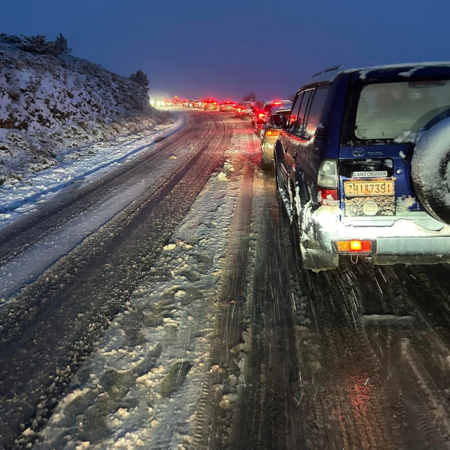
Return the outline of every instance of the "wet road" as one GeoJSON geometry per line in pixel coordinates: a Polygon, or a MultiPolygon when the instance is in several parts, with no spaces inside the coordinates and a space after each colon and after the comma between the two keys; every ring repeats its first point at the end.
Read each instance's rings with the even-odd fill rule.
{"type": "MultiPolygon", "coordinates": [[[[141,177],[153,168],[159,157],[169,158],[178,147],[197,141],[196,152],[175,172],[142,196],[127,216],[121,216],[56,264],[44,278],[39,278],[24,291],[12,308],[0,311],[2,326],[0,346],[0,411],[3,421],[0,447],[9,448],[24,422],[41,429],[83,358],[87,358],[111,318],[121,309],[141,277],[154,264],[159,251],[198,195],[211,171],[218,166],[233,132],[240,134],[248,150],[231,155],[234,172],[230,180],[238,185],[239,193],[224,251],[223,269],[214,305],[215,323],[208,340],[207,369],[201,378],[192,439],[183,444],[185,449],[450,449],[450,270],[448,266],[396,266],[371,268],[362,263],[345,262],[339,270],[313,273],[299,269],[287,218],[277,202],[273,175],[261,173],[258,148],[246,123],[219,115],[189,114],[188,128],[160,146],[160,154],[111,179],[84,196],[95,204],[95,196],[122,185],[121,177],[141,177]]],[[[48,227],[38,221],[26,223],[2,242],[3,265],[20,255],[34,240],[47,235],[87,205],[84,200],[75,198],[55,214],[48,212],[48,227]]],[[[148,448],[170,448],[177,423],[161,423],[157,446],[146,442],[148,448]]],[[[183,408],[182,394],[173,398],[176,407],[183,408]]],[[[16,446],[24,449],[26,440],[16,446]]]]}
{"type": "Polygon", "coordinates": [[[201,417],[193,448],[268,449],[450,449],[449,385],[450,361],[450,270],[448,266],[387,266],[371,268],[361,262],[354,264],[346,261],[339,270],[315,273],[299,269],[287,218],[276,199],[273,176],[267,174],[258,180],[253,174],[260,169],[250,162],[245,165],[234,230],[230,238],[234,251],[229,253],[227,278],[221,289],[222,308],[216,323],[217,343],[211,351],[211,362],[227,370],[206,381],[208,388],[208,407],[200,411],[201,417]],[[231,412],[221,407],[222,396],[215,396],[213,386],[224,386],[222,392],[237,392],[236,404],[231,412]],[[238,374],[246,381],[235,391],[229,383],[238,374]],[[250,233],[258,237],[249,243],[250,233]]]}
{"type": "MultiPolygon", "coordinates": [[[[188,155],[171,170],[165,173],[147,190],[135,198],[106,224],[90,235],[27,285],[0,312],[0,415],[2,419],[0,448],[11,448],[16,437],[29,426],[38,431],[45,424],[64,389],[109,322],[125,303],[138,282],[151,266],[156,256],[201,190],[212,172],[219,165],[232,134],[220,116],[198,112],[188,114],[188,123],[184,129],[139,158],[110,175],[52,207],[6,231],[0,239],[0,252],[3,265],[16,260],[75,219],[85,214],[91,206],[101,205],[106,195],[117,194],[128,185],[142,183],[158,169],[158,163],[179,154],[182,149],[189,148],[188,155]]],[[[22,266],[18,264],[16,269],[18,277],[22,266]]],[[[35,264],[40,267],[38,259],[35,264]]]]}

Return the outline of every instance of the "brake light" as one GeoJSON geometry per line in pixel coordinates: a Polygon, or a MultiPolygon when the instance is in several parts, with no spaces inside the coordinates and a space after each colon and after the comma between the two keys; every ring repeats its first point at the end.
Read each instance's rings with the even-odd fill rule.
{"type": "Polygon", "coordinates": [[[319,187],[318,190],[318,202],[320,205],[331,206],[337,206],[337,203],[339,199],[338,196],[338,190],[336,189],[324,189],[319,187]]]}
{"type": "Polygon", "coordinates": [[[241,108],[238,108],[237,111],[240,112],[241,112],[241,108]]]}
{"type": "Polygon", "coordinates": [[[217,102],[214,102],[214,105],[217,105],[217,102]]]}
{"type": "Polygon", "coordinates": [[[237,104],[233,104],[234,108],[236,105],[237,104]]]}
{"type": "Polygon", "coordinates": [[[371,241],[367,240],[350,240],[348,241],[336,241],[336,248],[338,252],[343,253],[370,253],[372,249],[371,241]]]}
{"type": "Polygon", "coordinates": [[[268,130],[266,133],[266,135],[271,136],[276,136],[280,134],[280,130],[268,130]]]}
{"type": "Polygon", "coordinates": [[[272,104],[275,105],[282,105],[282,102],[280,101],[276,101],[272,104]]]}
{"type": "Polygon", "coordinates": [[[262,113],[260,113],[259,112],[258,117],[263,120],[267,118],[267,115],[262,113]]]}

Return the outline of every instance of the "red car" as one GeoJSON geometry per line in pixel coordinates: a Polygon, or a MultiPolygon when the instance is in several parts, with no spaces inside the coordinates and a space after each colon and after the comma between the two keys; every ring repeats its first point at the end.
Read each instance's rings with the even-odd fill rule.
{"type": "Polygon", "coordinates": [[[212,99],[205,99],[207,100],[203,100],[204,108],[204,110],[218,110],[219,108],[218,102],[216,100],[212,99]]]}
{"type": "Polygon", "coordinates": [[[219,110],[223,112],[228,111],[235,111],[236,105],[237,104],[229,100],[228,100],[220,104],[219,110]]]}

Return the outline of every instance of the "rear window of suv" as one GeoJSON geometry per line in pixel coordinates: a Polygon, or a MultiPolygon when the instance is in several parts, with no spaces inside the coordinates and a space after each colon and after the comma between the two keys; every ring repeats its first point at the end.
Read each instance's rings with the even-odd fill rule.
{"type": "Polygon", "coordinates": [[[351,100],[347,103],[347,107],[355,110],[347,114],[347,122],[345,135],[347,139],[352,140],[352,137],[358,141],[390,140],[401,141],[402,137],[418,131],[423,128],[428,128],[438,121],[450,116],[450,80],[445,80],[433,81],[404,81],[384,83],[368,84],[359,89],[359,95],[350,95],[351,100]]]}

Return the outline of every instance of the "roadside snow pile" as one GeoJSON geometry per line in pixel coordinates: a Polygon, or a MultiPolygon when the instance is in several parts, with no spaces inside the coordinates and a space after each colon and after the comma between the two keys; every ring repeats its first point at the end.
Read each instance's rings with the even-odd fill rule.
{"type": "Polygon", "coordinates": [[[150,147],[162,137],[166,137],[175,132],[185,125],[185,116],[179,116],[174,125],[160,124],[152,126],[131,136],[124,137],[120,136],[110,141],[91,144],[83,148],[60,153],[57,158],[59,165],[50,167],[37,163],[31,168],[27,166],[17,169],[13,177],[8,177],[0,187],[0,229],[18,216],[36,209],[36,203],[46,201],[52,197],[59,194],[61,190],[74,183],[78,189],[82,183],[91,182],[100,177],[106,172],[126,161],[136,157],[143,151],[148,151],[150,147]],[[38,167],[37,171],[31,169],[38,167]]]}
{"type": "Polygon", "coordinates": [[[81,147],[89,143],[108,140],[119,135],[134,133],[157,123],[168,122],[169,114],[158,112],[149,106],[147,90],[134,81],[105,70],[100,66],[78,58],[67,55],[55,56],[31,53],[22,51],[18,43],[5,42],[5,36],[1,35],[0,45],[0,184],[5,181],[6,177],[25,164],[41,163],[41,167],[56,164],[56,156],[64,150],[81,147]]]}

